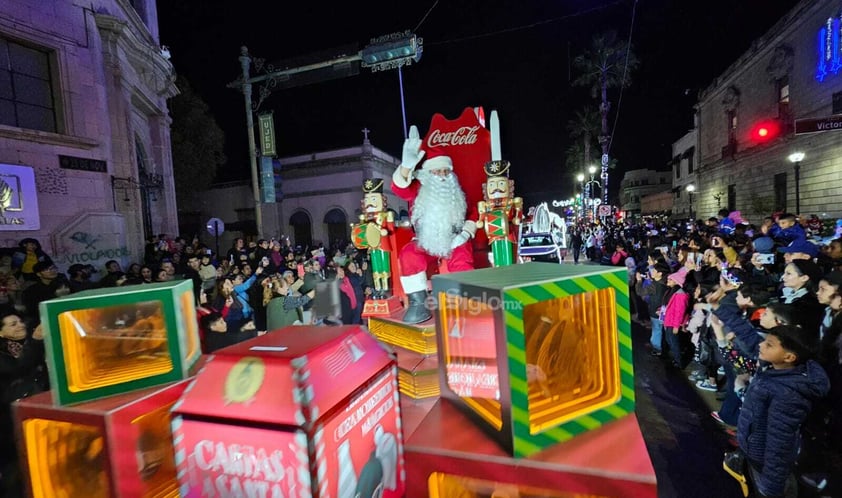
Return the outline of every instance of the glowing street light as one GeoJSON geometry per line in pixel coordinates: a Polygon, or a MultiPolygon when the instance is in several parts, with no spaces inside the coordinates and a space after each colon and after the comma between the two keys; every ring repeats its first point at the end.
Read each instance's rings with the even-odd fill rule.
{"type": "Polygon", "coordinates": [[[686,191],[688,192],[689,200],[689,217],[691,221],[691,223],[694,219],[692,201],[692,197],[695,191],[695,185],[693,184],[688,184],[686,187],[686,191]]]}
{"type": "Polygon", "coordinates": [[[800,152],[795,152],[789,155],[788,158],[790,162],[794,163],[795,181],[796,211],[796,215],[800,215],[800,162],[804,159],[805,155],[804,153],[799,151],[800,152]]]}

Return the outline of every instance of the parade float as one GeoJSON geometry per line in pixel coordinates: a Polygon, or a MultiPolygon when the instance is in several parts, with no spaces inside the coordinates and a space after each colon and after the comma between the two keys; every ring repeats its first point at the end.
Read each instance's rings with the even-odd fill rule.
{"type": "MultiPolygon", "coordinates": [[[[493,267],[460,272],[430,271],[435,325],[431,330],[428,323],[410,324],[387,318],[370,319],[371,332],[389,342],[418,349],[436,337],[440,398],[432,402],[403,401],[406,426],[407,497],[472,496],[657,496],[654,473],[634,413],[634,376],[632,364],[626,269],[535,263],[513,265],[517,249],[511,228],[521,229],[520,202],[516,201],[506,175],[510,166],[502,158],[492,124],[490,159],[457,173],[467,198],[483,196],[478,205],[480,233],[498,247],[491,251],[493,267]],[[624,453],[609,450],[614,444],[623,444],[624,453]],[[485,184],[474,181],[485,176],[485,184]]],[[[564,244],[555,239],[566,227],[563,220],[554,220],[545,206],[528,228],[544,229],[558,253],[564,244]]],[[[430,128],[437,131],[444,121],[434,119],[430,128]]],[[[460,119],[479,116],[466,110],[460,119]]],[[[454,173],[459,163],[453,159],[454,173]]]]}
{"type": "Polygon", "coordinates": [[[405,471],[396,366],[393,357],[369,334],[359,326],[322,327],[293,325],[218,351],[208,360],[180,401],[174,406],[172,424],[181,497],[279,497],[398,498],[405,495],[405,471]]]}
{"type": "Polygon", "coordinates": [[[34,498],[75,497],[178,497],[172,438],[170,431],[170,409],[183,393],[201,358],[192,281],[175,282],[86,291],[41,303],[40,308],[52,390],[16,402],[13,406],[26,489],[34,498]]]}

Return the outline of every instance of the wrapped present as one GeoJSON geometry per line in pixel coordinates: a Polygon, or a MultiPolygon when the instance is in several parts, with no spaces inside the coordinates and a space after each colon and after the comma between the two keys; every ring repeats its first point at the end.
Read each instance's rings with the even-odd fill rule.
{"type": "Polygon", "coordinates": [[[436,319],[442,396],[451,400],[490,432],[514,456],[527,456],[634,411],[634,394],[626,269],[613,267],[571,266],[546,263],[529,263],[520,265],[433,276],[433,293],[438,305],[436,319]]]}
{"type": "Polygon", "coordinates": [[[192,281],[183,281],[89,290],[40,303],[40,313],[44,331],[47,363],[55,402],[61,405],[82,402],[187,378],[201,355],[192,281]]]}

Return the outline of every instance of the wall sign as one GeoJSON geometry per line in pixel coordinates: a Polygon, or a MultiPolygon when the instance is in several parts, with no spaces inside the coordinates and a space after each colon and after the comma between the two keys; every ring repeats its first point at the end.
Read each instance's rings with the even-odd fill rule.
{"type": "Polygon", "coordinates": [[[40,219],[34,171],[31,167],[16,165],[0,164],[0,231],[40,230],[40,219]]]}
{"type": "Polygon", "coordinates": [[[107,162],[100,160],[69,156],[59,155],[59,164],[62,169],[69,169],[93,172],[98,172],[103,173],[107,172],[107,162]]]}

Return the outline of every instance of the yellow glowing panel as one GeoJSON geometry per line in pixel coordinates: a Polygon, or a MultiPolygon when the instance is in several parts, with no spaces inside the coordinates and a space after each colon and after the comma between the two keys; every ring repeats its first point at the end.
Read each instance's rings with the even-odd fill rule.
{"type": "Polygon", "coordinates": [[[569,493],[548,490],[530,486],[521,486],[510,484],[476,479],[442,473],[434,472],[428,478],[429,498],[607,498],[601,496],[586,494],[569,493]]]}
{"type": "Polygon", "coordinates": [[[494,322],[494,308],[477,299],[451,295],[441,292],[439,296],[439,308],[444,337],[447,381],[449,388],[463,399],[474,411],[498,430],[502,429],[502,415],[494,322]]]}
{"type": "Polygon", "coordinates": [[[178,483],[176,477],[176,470],[170,421],[170,409],[176,403],[172,402],[134,419],[131,423],[137,430],[136,452],[138,468],[138,473],[141,479],[144,498],[148,498],[168,496],[178,496],[178,483]]]}
{"type": "Polygon", "coordinates": [[[166,373],[173,370],[173,364],[169,354],[166,327],[161,303],[157,301],[148,301],[133,304],[68,311],[59,314],[58,319],[69,392],[78,392],[113,385],[166,373]]]}
{"type": "Polygon", "coordinates": [[[531,434],[535,434],[615,403],[620,397],[620,380],[618,342],[614,289],[608,288],[591,292],[543,301],[525,306],[523,314],[523,328],[525,336],[529,400],[528,408],[531,434]]]}
{"type": "Polygon", "coordinates": [[[186,292],[181,294],[180,301],[181,306],[184,316],[184,322],[188,341],[187,343],[185,359],[192,359],[200,354],[200,348],[198,328],[198,320],[196,314],[194,298],[192,292],[186,292]]]}
{"type": "Polygon", "coordinates": [[[43,419],[28,419],[23,422],[23,433],[29,467],[33,498],[106,498],[111,496],[106,472],[107,460],[104,451],[104,438],[98,429],[90,426],[43,419]]]}

